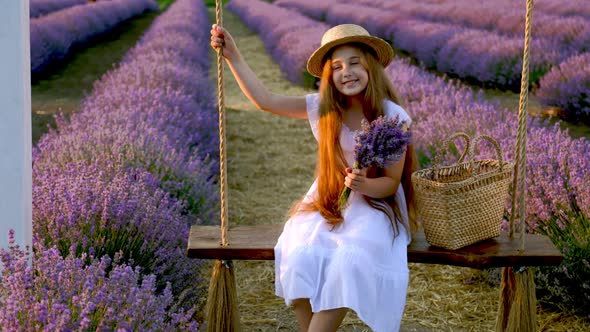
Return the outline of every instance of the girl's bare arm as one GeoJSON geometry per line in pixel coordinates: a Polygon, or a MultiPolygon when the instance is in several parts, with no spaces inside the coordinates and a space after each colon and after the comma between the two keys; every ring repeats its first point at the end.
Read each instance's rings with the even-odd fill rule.
{"type": "Polygon", "coordinates": [[[248,99],[259,109],[283,116],[287,117],[305,119],[307,118],[306,105],[306,101],[304,96],[289,96],[277,94],[272,92],[263,84],[243,58],[229,32],[220,26],[214,24],[211,30],[211,46],[215,49],[223,48],[223,55],[236,79],[241,89],[248,99]]]}

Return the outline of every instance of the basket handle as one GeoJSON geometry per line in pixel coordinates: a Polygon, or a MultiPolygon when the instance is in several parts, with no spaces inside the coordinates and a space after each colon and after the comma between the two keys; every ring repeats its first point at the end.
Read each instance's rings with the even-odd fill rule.
{"type": "MultiPolygon", "coordinates": [[[[462,163],[469,152],[470,150],[471,140],[469,136],[465,133],[463,132],[457,132],[449,137],[443,141],[443,147],[447,149],[454,140],[459,137],[464,139],[466,143],[466,145],[465,149],[462,153],[458,161],[458,163],[462,163]]],[[[437,166],[441,164],[441,160],[440,160],[443,153],[439,153],[441,154],[435,154],[434,161],[434,165],[438,165],[437,166]]],[[[446,151],[448,150],[443,150],[446,151]]]]}
{"type": "Polygon", "coordinates": [[[500,167],[499,170],[502,171],[504,164],[500,147],[497,141],[491,137],[487,135],[479,135],[473,139],[472,143],[469,150],[470,161],[474,161],[475,147],[480,140],[486,140],[491,143],[495,149],[497,154],[497,158],[499,162],[500,167]]]}

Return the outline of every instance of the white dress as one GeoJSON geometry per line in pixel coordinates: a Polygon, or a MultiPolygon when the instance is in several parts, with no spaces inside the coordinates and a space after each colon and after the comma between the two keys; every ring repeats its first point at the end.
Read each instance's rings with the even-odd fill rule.
{"type": "MultiPolygon", "coordinates": [[[[297,298],[309,298],[313,312],[344,307],[354,310],[359,318],[376,332],[398,331],[403,314],[409,277],[407,262],[407,247],[411,239],[406,227],[398,226],[399,232],[395,237],[389,220],[385,213],[369,206],[363,197],[353,191],[350,196],[348,208],[343,211],[344,222],[331,230],[319,212],[299,212],[287,221],[275,247],[275,290],[277,295],[284,298],[288,306],[297,298]]],[[[306,95],[308,117],[314,136],[318,138],[319,94],[306,95]]],[[[349,166],[353,164],[354,133],[343,125],[340,142],[349,166]]],[[[400,119],[410,124],[411,119],[401,107],[390,101],[385,101],[385,115],[392,117],[399,113],[400,119]]],[[[408,226],[408,218],[404,193],[400,183],[395,199],[400,208],[402,221],[408,226]]],[[[305,200],[311,200],[317,193],[317,178],[306,195],[305,200]]]]}

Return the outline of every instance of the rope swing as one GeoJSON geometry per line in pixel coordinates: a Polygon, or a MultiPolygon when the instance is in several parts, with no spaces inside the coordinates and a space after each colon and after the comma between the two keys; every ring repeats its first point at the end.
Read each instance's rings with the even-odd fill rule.
{"type": "MultiPolygon", "coordinates": [[[[207,303],[207,332],[230,332],[239,331],[239,317],[237,307],[237,292],[233,264],[231,260],[227,260],[217,259],[213,269],[209,287],[207,303]]],[[[220,175],[221,226],[221,246],[226,248],[229,244],[228,239],[229,226],[227,190],[227,155],[225,146],[226,140],[225,126],[226,122],[224,102],[223,73],[224,66],[223,59],[223,51],[220,47],[217,54],[218,98],[219,128],[220,175]]],[[[216,0],[216,21],[218,25],[223,26],[222,21],[222,7],[221,0],[216,0]]]]}
{"type": "MultiPolygon", "coordinates": [[[[511,210],[509,222],[509,239],[514,238],[514,223],[517,213],[517,200],[518,202],[518,212],[520,228],[519,233],[519,252],[524,253],[526,228],[525,211],[526,187],[526,149],[527,115],[529,81],[530,47],[533,7],[533,0],[526,0],[526,7],[523,63],[521,79],[521,87],[519,103],[517,139],[516,144],[516,162],[512,184],[511,205],[511,210]]],[[[534,272],[531,268],[523,267],[504,267],[502,271],[502,277],[498,315],[496,326],[497,332],[506,331],[533,331],[537,330],[536,319],[536,298],[534,278],[534,272]]]]}

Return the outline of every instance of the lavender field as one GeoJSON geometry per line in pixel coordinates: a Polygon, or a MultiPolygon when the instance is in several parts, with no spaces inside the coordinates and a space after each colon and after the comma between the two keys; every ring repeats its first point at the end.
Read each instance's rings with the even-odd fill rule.
{"type": "MultiPolygon", "coordinates": [[[[141,38],[128,40],[129,47],[77,94],[69,112],[42,120],[51,127],[33,130],[36,136],[33,157],[33,252],[17,247],[0,251],[0,331],[195,331],[204,329],[203,312],[210,262],[188,259],[185,254],[190,225],[205,223],[218,224],[218,152],[215,59],[209,45],[209,28],[215,16],[204,0],[100,0],[92,3],[70,0],[31,0],[31,58],[33,71],[54,73],[34,83],[33,108],[37,107],[34,92],[54,78],[60,85],[71,71],[54,68],[56,60],[67,68],[69,52],[81,52],[78,46],[124,22],[142,21],[141,38]],[[140,18],[148,10],[155,19],[140,18]]],[[[314,93],[316,80],[305,74],[305,62],[329,26],[346,22],[361,24],[373,34],[390,41],[398,54],[386,71],[414,122],[414,136],[422,168],[430,166],[444,139],[458,130],[473,135],[487,134],[497,139],[506,159],[514,160],[517,120],[515,111],[493,96],[519,93],[525,3],[503,0],[491,4],[485,1],[327,0],[229,0],[225,7],[227,25],[252,67],[272,90],[292,94],[314,93]]],[[[590,330],[590,220],[590,135],[572,135],[560,124],[542,117],[528,117],[526,231],[547,234],[566,257],[559,268],[538,268],[536,275],[540,331],[590,330]]],[[[230,214],[232,224],[281,223],[291,203],[306,190],[313,176],[315,148],[306,123],[268,116],[249,105],[230,76],[227,80],[230,214]]],[[[546,109],[553,108],[566,122],[590,123],[590,8],[581,0],[539,0],[535,8],[531,94],[546,109]]],[[[494,272],[414,264],[403,331],[491,331],[497,305],[498,279],[494,272]]],[[[293,315],[273,293],[273,262],[238,262],[236,266],[244,331],[290,331],[296,328],[293,315]]],[[[366,327],[351,314],[344,323],[343,331],[367,331],[366,327]]],[[[66,88],[43,96],[43,101],[63,99],[66,88]]],[[[101,57],[98,44],[89,46],[88,55],[101,57]]],[[[494,157],[490,148],[481,147],[480,157],[494,157]]],[[[454,163],[456,156],[448,155],[444,163],[454,163]]]]}

